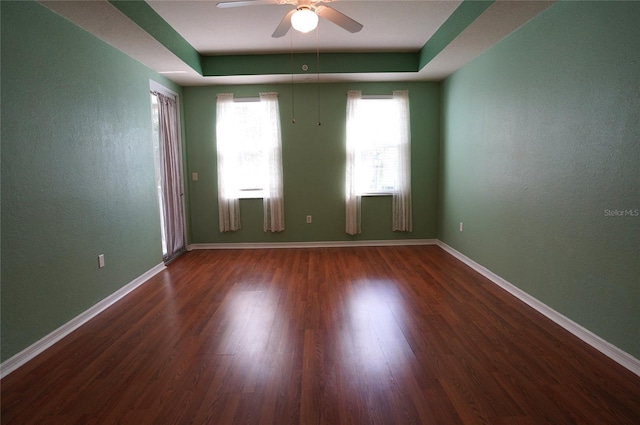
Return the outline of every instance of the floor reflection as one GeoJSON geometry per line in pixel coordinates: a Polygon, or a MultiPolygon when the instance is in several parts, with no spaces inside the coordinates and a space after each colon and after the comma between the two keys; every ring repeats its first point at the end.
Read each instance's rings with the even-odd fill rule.
{"type": "MultiPolygon", "coordinates": [[[[232,381],[236,382],[236,389],[227,388],[228,391],[238,390],[244,392],[251,392],[255,390],[256,386],[272,380],[276,376],[285,375],[290,367],[289,361],[292,351],[290,344],[291,338],[287,334],[291,329],[286,325],[287,317],[287,311],[279,308],[279,292],[265,290],[256,291],[230,291],[223,304],[221,319],[225,321],[222,334],[219,339],[217,355],[232,355],[230,367],[228,374],[232,381]],[[239,381],[242,388],[237,388],[239,381]]],[[[239,283],[236,287],[243,287],[243,283],[239,283]]]]}
{"type": "Polygon", "coordinates": [[[388,345],[396,343],[404,338],[393,311],[402,308],[394,283],[386,280],[368,281],[354,282],[352,289],[348,292],[346,302],[348,322],[345,326],[341,341],[341,348],[344,353],[349,353],[353,364],[362,373],[369,375],[378,375],[393,367],[397,359],[388,345]]]}

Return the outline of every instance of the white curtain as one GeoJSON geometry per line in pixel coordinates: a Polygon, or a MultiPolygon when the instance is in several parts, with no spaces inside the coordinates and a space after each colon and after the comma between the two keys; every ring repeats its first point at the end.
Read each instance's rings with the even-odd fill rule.
{"type": "Polygon", "coordinates": [[[261,195],[263,199],[263,231],[268,232],[279,232],[284,230],[283,172],[281,150],[281,128],[277,93],[261,93],[259,103],[254,103],[258,108],[244,108],[234,104],[233,94],[219,94],[217,98],[216,129],[218,185],[219,227],[221,232],[235,231],[241,229],[239,201],[239,197],[256,197],[261,195]],[[249,176],[247,166],[252,172],[250,182],[241,182],[243,176],[249,176]],[[240,135],[250,142],[247,146],[237,142],[240,135]],[[254,154],[252,160],[246,161],[248,151],[254,154]],[[246,185],[256,183],[250,189],[254,192],[248,191],[246,185]],[[258,192],[253,191],[261,185],[262,190],[258,192]],[[242,126],[243,131],[238,131],[238,126],[242,126]]]}
{"type": "Polygon", "coordinates": [[[281,150],[282,143],[281,138],[281,130],[278,97],[278,93],[260,93],[260,97],[263,125],[261,126],[262,132],[262,139],[267,147],[264,152],[267,162],[267,168],[266,184],[264,188],[263,199],[264,218],[263,229],[266,232],[279,232],[284,230],[284,211],[283,188],[283,178],[281,150]]]}
{"type": "Polygon", "coordinates": [[[389,178],[394,189],[390,191],[392,198],[392,231],[412,231],[412,211],[411,200],[410,115],[408,91],[394,91],[391,99],[380,100],[386,105],[373,109],[369,100],[363,100],[360,91],[348,91],[347,96],[346,151],[346,233],[352,235],[361,233],[361,194],[390,194],[384,189],[368,186],[371,165],[362,157],[380,142],[380,136],[384,139],[384,143],[397,153],[397,158],[385,163],[384,170],[390,170],[389,178]],[[384,113],[384,116],[374,116],[375,112],[384,113]],[[385,130],[389,134],[382,134],[385,130]]]}
{"type": "Polygon", "coordinates": [[[393,102],[398,115],[399,131],[399,157],[398,172],[396,188],[393,193],[392,208],[392,214],[393,218],[392,231],[412,232],[411,176],[411,151],[410,116],[409,95],[408,91],[393,91],[393,102]]]}
{"type": "Polygon", "coordinates": [[[356,134],[357,128],[355,117],[357,118],[359,101],[361,98],[361,91],[350,91],[347,93],[346,148],[346,181],[345,185],[346,191],[346,233],[350,235],[355,235],[361,233],[361,197],[358,193],[357,189],[356,166],[358,153],[357,148],[357,141],[358,139],[356,134]]]}
{"type": "Polygon", "coordinates": [[[183,207],[182,209],[182,187],[178,129],[176,100],[157,92],[158,107],[160,154],[160,167],[162,182],[161,188],[166,244],[167,252],[163,260],[168,261],[185,250],[183,207]]]}
{"type": "Polygon", "coordinates": [[[229,118],[233,113],[233,94],[220,94],[217,96],[216,119],[216,142],[217,152],[219,228],[220,232],[236,231],[241,228],[239,203],[237,191],[234,188],[234,182],[229,178],[233,175],[228,171],[234,167],[233,154],[229,153],[233,148],[234,143],[233,136],[233,122],[229,118]]]}

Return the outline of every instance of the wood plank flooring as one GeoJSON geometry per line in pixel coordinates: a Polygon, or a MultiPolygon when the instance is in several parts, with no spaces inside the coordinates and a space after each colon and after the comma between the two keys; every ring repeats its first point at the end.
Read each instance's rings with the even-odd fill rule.
{"type": "Polygon", "coordinates": [[[163,272],[56,345],[2,380],[2,424],[303,424],[640,424],[640,378],[602,355],[435,246],[402,247],[194,251],[176,260],[163,272]]]}

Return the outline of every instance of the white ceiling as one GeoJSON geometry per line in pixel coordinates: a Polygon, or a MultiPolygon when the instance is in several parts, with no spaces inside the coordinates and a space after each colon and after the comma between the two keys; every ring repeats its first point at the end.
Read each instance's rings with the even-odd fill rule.
{"type": "MultiPolygon", "coordinates": [[[[399,1],[370,0],[366,1],[338,0],[330,2],[330,6],[364,25],[363,31],[353,34],[321,18],[317,33],[304,34],[292,31],[282,38],[272,38],[271,34],[292,5],[263,5],[222,9],[216,7],[217,1],[162,0],[147,0],[148,5],[202,55],[289,53],[292,48],[296,52],[326,52],[414,52],[420,50],[460,4],[460,0],[442,1],[421,0],[399,1]]],[[[41,1],[42,4],[179,84],[185,85],[236,84],[271,83],[291,81],[291,75],[274,75],[203,77],[191,68],[107,1],[91,0],[87,1],[41,1]]],[[[438,80],[443,79],[528,21],[550,5],[553,1],[510,1],[498,0],[466,28],[430,62],[418,72],[406,73],[321,74],[321,81],[361,81],[438,80]]],[[[309,79],[308,75],[295,76],[298,81],[309,79]]]]}
{"type": "Polygon", "coordinates": [[[283,38],[272,38],[271,34],[289,10],[293,9],[294,5],[267,5],[221,9],[216,7],[216,1],[184,1],[146,1],[154,10],[175,29],[197,50],[202,54],[239,53],[286,53],[290,51],[292,40],[295,50],[316,52],[316,40],[323,51],[347,52],[396,51],[415,51],[420,49],[460,4],[460,0],[439,2],[433,1],[358,1],[338,0],[331,2],[329,6],[365,25],[360,32],[352,34],[328,21],[320,18],[317,37],[315,31],[305,34],[292,30],[283,38]]]}

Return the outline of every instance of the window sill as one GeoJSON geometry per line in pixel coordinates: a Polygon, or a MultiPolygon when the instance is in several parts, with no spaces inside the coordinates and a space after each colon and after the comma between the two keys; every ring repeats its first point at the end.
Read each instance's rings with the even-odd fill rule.
{"type": "Polygon", "coordinates": [[[393,192],[374,192],[370,193],[362,193],[357,196],[365,197],[369,197],[386,196],[392,196],[393,194],[393,192]]]}
{"type": "Polygon", "coordinates": [[[234,193],[236,199],[261,199],[265,197],[265,190],[261,189],[250,189],[246,190],[239,190],[234,193]]]}

